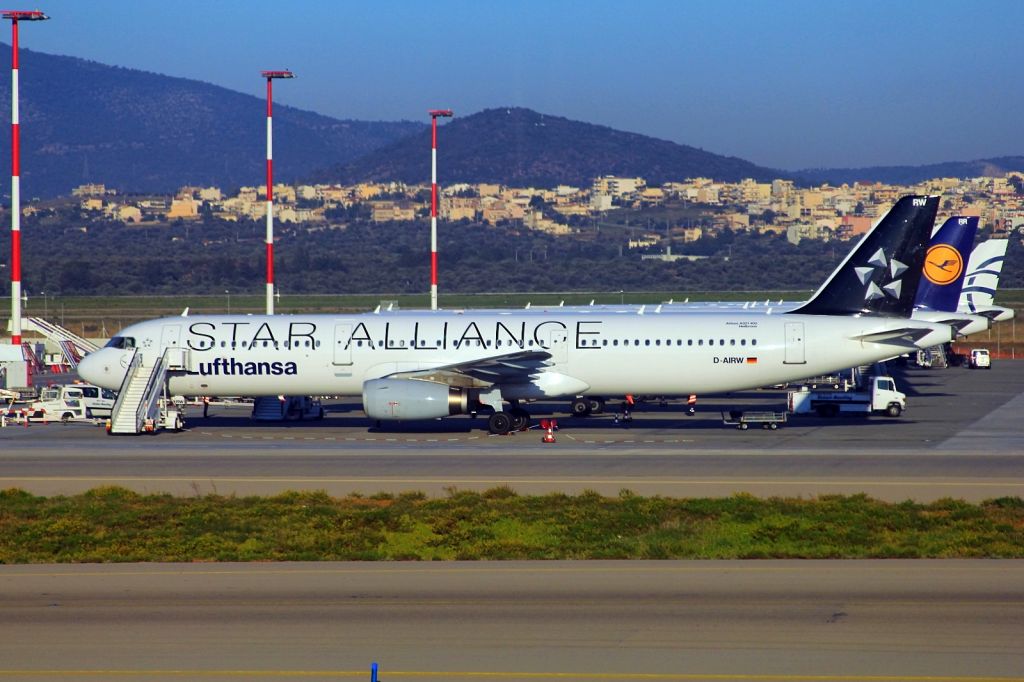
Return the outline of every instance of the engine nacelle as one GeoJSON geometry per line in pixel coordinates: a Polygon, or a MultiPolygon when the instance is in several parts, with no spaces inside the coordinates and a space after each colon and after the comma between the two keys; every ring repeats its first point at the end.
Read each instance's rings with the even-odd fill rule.
{"type": "Polygon", "coordinates": [[[372,380],[365,382],[363,388],[363,407],[368,417],[380,420],[401,420],[430,419],[465,413],[469,411],[469,397],[468,390],[436,382],[410,379],[385,379],[372,380]]]}

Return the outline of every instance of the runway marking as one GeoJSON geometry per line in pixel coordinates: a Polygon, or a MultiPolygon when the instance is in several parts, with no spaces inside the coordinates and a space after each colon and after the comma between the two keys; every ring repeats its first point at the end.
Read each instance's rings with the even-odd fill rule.
{"type": "MultiPolygon", "coordinates": [[[[854,675],[745,674],[625,673],[545,672],[451,671],[396,671],[388,670],[386,677],[424,678],[505,679],[618,680],[661,680],[665,681],[714,680],[746,680],[760,682],[1016,682],[1024,682],[1022,677],[962,676],[854,675]]],[[[251,677],[269,678],[308,677],[367,677],[367,671],[341,670],[162,670],[97,669],[93,670],[0,670],[0,677],[127,677],[251,677]]]]}

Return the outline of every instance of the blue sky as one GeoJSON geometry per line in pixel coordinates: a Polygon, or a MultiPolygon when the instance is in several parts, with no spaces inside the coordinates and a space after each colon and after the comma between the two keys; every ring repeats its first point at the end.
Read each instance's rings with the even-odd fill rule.
{"type": "Polygon", "coordinates": [[[52,21],[23,27],[23,47],[202,80],[262,97],[261,69],[291,68],[299,78],[275,88],[275,101],[337,117],[376,120],[427,120],[428,108],[450,107],[461,115],[509,104],[654,136],[781,168],[911,164],[1024,154],[1021,113],[1024,109],[1024,3],[1017,0],[958,2],[944,0],[716,2],[611,2],[603,0],[374,2],[231,0],[40,0],[30,6],[51,14],[52,21]]]}

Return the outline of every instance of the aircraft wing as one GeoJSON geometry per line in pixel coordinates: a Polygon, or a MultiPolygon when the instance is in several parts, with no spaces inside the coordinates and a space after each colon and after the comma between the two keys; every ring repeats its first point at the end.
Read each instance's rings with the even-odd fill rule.
{"type": "Polygon", "coordinates": [[[395,378],[407,378],[430,379],[453,385],[465,385],[475,381],[485,385],[508,383],[525,383],[536,377],[546,366],[552,355],[546,351],[519,351],[422,370],[397,373],[391,376],[395,378]]]}

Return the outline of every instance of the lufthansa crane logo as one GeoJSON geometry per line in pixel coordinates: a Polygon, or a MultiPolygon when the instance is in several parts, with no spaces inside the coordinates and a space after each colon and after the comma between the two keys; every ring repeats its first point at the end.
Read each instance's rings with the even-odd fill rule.
{"type": "Polygon", "coordinates": [[[926,255],[923,273],[928,280],[934,284],[942,286],[947,285],[957,280],[963,269],[963,259],[958,250],[947,244],[939,244],[930,248],[926,255]]]}

